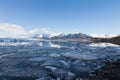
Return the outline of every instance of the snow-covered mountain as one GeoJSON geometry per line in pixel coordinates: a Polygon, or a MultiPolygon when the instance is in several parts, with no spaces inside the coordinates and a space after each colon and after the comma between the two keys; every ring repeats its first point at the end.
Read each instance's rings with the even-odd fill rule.
{"type": "Polygon", "coordinates": [[[34,37],[32,38],[35,38],[46,39],[50,38],[50,34],[36,34],[32,36],[34,37]]]}
{"type": "MultiPolygon", "coordinates": [[[[61,33],[56,36],[60,37],[63,37],[67,35],[68,34],[62,33],[61,33]]],[[[54,35],[53,37],[55,37],[54,35]]]]}
{"type": "Polygon", "coordinates": [[[68,34],[60,34],[56,36],[51,37],[54,38],[89,38],[91,37],[87,35],[82,33],[76,33],[74,34],[70,33],[68,34]]]}
{"type": "Polygon", "coordinates": [[[57,40],[55,39],[60,40],[64,40],[77,41],[86,41],[84,42],[88,41],[87,42],[92,40],[92,37],[88,35],[80,33],[76,33],[70,34],[72,33],[68,34],[59,34],[58,36],[54,36],[50,38],[53,40],[57,40]]]}

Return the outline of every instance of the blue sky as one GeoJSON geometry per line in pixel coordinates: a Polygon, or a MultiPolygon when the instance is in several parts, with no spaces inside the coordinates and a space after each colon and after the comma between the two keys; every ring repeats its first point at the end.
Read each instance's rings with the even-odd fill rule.
{"type": "MultiPolygon", "coordinates": [[[[1,24],[6,23],[10,25],[18,25],[22,27],[22,29],[29,30],[38,29],[42,29],[47,28],[56,32],[73,32],[75,31],[88,34],[119,34],[120,32],[120,0],[0,0],[0,22],[1,24]]],[[[1,31],[4,29],[2,28],[0,29],[2,29],[1,31]]],[[[8,25],[7,29],[9,27],[8,25]]]]}

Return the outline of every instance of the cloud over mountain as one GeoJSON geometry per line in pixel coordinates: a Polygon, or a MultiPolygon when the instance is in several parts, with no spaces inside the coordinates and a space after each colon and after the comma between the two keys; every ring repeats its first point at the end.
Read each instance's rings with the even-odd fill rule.
{"type": "Polygon", "coordinates": [[[19,37],[28,36],[36,34],[43,34],[41,33],[50,34],[52,36],[57,34],[58,33],[53,33],[55,32],[48,28],[36,28],[31,30],[27,30],[22,26],[14,24],[4,23],[0,23],[0,37],[19,37]]]}
{"type": "Polygon", "coordinates": [[[26,33],[25,29],[21,26],[13,24],[4,23],[0,23],[0,30],[6,31],[11,33],[18,34],[26,34],[26,33]]]}
{"type": "Polygon", "coordinates": [[[0,23],[0,36],[11,37],[17,37],[21,35],[25,35],[29,33],[22,27],[22,26],[14,24],[2,23],[0,23]]]}

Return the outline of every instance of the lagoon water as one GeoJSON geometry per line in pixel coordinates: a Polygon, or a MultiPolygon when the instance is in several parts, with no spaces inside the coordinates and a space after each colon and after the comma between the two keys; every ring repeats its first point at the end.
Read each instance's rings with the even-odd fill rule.
{"type": "Polygon", "coordinates": [[[112,61],[114,61],[120,58],[120,46],[108,43],[84,43],[80,42],[60,41],[47,41],[41,40],[43,41],[38,41],[18,42],[1,42],[0,45],[0,80],[75,80],[85,78],[87,78],[91,73],[92,72],[101,67],[104,66],[104,62],[107,60],[112,61]]]}

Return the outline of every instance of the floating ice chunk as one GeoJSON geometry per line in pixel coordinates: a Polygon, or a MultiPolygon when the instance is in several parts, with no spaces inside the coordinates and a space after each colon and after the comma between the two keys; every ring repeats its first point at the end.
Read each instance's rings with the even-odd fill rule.
{"type": "Polygon", "coordinates": [[[118,47],[118,45],[109,43],[93,43],[87,46],[99,47],[108,47],[109,46],[118,47]]]}
{"type": "Polygon", "coordinates": [[[92,68],[88,66],[85,66],[75,65],[71,67],[72,72],[77,73],[84,72],[88,72],[92,70],[92,68]]]}
{"type": "Polygon", "coordinates": [[[78,80],[84,80],[86,79],[80,78],[75,79],[78,80]]]}
{"type": "Polygon", "coordinates": [[[60,63],[61,61],[64,65],[68,65],[68,63],[66,61],[60,60],[60,63]]]}
{"type": "Polygon", "coordinates": [[[57,44],[52,44],[54,43],[49,42],[50,46],[53,47],[57,48],[61,48],[61,46],[57,44]]]}
{"type": "Polygon", "coordinates": [[[66,76],[65,75],[65,80],[73,80],[73,79],[75,76],[75,74],[71,72],[68,72],[66,76]]]}
{"type": "Polygon", "coordinates": [[[68,75],[68,71],[64,69],[58,69],[51,71],[57,76],[59,76],[62,75],[60,76],[64,75],[64,77],[67,73],[68,75]]]}
{"type": "Polygon", "coordinates": [[[61,60],[59,61],[62,63],[63,63],[64,68],[67,68],[71,67],[71,63],[72,65],[71,61],[66,61],[68,62],[61,60]]]}
{"type": "Polygon", "coordinates": [[[70,72],[68,72],[68,77],[72,78],[71,77],[73,78],[75,75],[74,73],[70,72]]]}
{"type": "Polygon", "coordinates": [[[46,68],[52,70],[56,70],[58,68],[51,66],[46,66],[46,68]]]}
{"type": "Polygon", "coordinates": [[[82,64],[84,67],[86,65],[83,61],[82,64]]]}
{"type": "Polygon", "coordinates": [[[64,65],[62,63],[57,60],[48,60],[41,65],[42,66],[51,66],[58,67],[62,67],[64,65]]]}
{"type": "Polygon", "coordinates": [[[18,69],[12,68],[10,68],[6,69],[5,67],[4,71],[1,72],[0,76],[4,76],[17,77],[46,77],[47,76],[47,72],[43,70],[38,70],[30,68],[28,69],[16,68],[18,69]]]}
{"type": "Polygon", "coordinates": [[[57,79],[57,80],[61,80],[59,76],[57,79]]]}
{"type": "Polygon", "coordinates": [[[91,60],[98,59],[98,57],[96,55],[92,54],[86,54],[74,53],[67,53],[63,55],[66,57],[68,57],[73,59],[86,60],[91,60]]]}
{"type": "Polygon", "coordinates": [[[0,56],[0,58],[6,57],[12,55],[16,54],[14,53],[10,53],[12,54],[5,54],[0,56]]]}
{"type": "Polygon", "coordinates": [[[0,42],[0,46],[7,46],[5,45],[9,46],[7,45],[12,46],[16,46],[23,45],[27,45],[31,43],[29,42],[0,42]]]}
{"type": "Polygon", "coordinates": [[[50,59],[52,58],[46,57],[33,57],[35,58],[31,58],[28,60],[35,61],[45,61],[50,59]]]}
{"type": "Polygon", "coordinates": [[[73,80],[73,77],[75,77],[75,74],[71,72],[67,71],[69,70],[61,69],[57,69],[52,71],[57,78],[58,76],[57,80],[64,80],[62,79],[69,80],[73,80]]]}
{"type": "Polygon", "coordinates": [[[51,57],[60,57],[62,55],[58,54],[50,54],[51,57]]]}
{"type": "Polygon", "coordinates": [[[34,79],[37,80],[54,80],[49,77],[41,77],[43,78],[34,79]]]}

